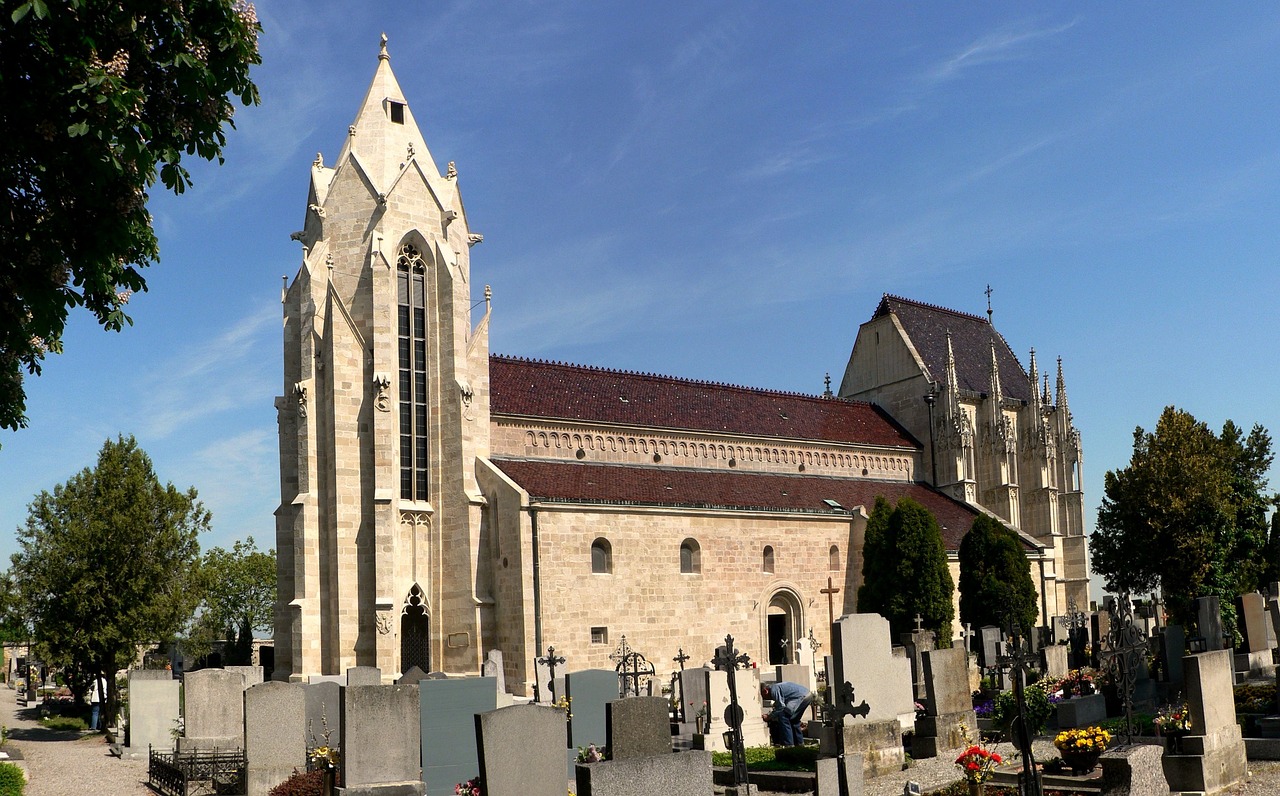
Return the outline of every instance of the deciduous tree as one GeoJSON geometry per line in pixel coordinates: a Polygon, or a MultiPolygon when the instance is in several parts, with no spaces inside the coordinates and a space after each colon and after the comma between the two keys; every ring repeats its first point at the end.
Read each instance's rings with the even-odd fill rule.
{"type": "Polygon", "coordinates": [[[274,550],[258,551],[253,538],[236,542],[230,551],[217,546],[207,551],[202,559],[200,579],[204,596],[202,604],[202,624],[218,631],[220,636],[236,640],[234,662],[248,665],[247,653],[251,652],[253,631],[270,631],[273,626],[276,591],[276,563],[274,550]]]}
{"type": "Polygon", "coordinates": [[[105,442],[94,467],[85,469],[51,491],[42,491],[29,506],[26,524],[16,531],[20,551],[13,555],[11,572],[19,590],[23,613],[29,618],[37,651],[42,659],[83,677],[104,673],[114,689],[114,672],[132,663],[140,645],[171,637],[191,615],[199,596],[197,582],[198,534],[209,527],[210,515],[198,500],[194,487],[182,493],[171,484],[160,484],[149,458],[131,436],[105,442]]]}
{"type": "Polygon", "coordinates": [[[0,188],[5,200],[0,217],[0,247],[7,261],[0,277],[0,427],[14,429],[26,425],[23,373],[38,375],[47,352],[58,352],[69,310],[84,306],[105,329],[118,331],[131,322],[123,309],[132,292],[147,289],[140,270],[159,259],[157,241],[146,206],[147,192],[158,177],[166,188],[180,194],[191,182],[182,162],[183,154],[219,161],[234,108],[227,96],[256,105],[259,93],[249,77],[249,66],[260,62],[256,38],[260,29],[253,6],[238,0],[7,0],[0,5],[0,124],[5,136],[0,155],[0,188]]]}
{"type": "Polygon", "coordinates": [[[1192,601],[1199,596],[1219,595],[1225,627],[1235,632],[1234,597],[1257,588],[1266,571],[1267,505],[1275,499],[1267,494],[1266,472],[1273,460],[1270,435],[1256,424],[1247,436],[1230,420],[1219,435],[1185,411],[1166,407],[1152,432],[1135,429],[1133,453],[1128,467],[1106,473],[1096,529],[1089,542],[1094,571],[1104,577],[1108,590],[1136,593],[1161,588],[1171,620],[1186,623],[1192,618],[1192,601]]]}

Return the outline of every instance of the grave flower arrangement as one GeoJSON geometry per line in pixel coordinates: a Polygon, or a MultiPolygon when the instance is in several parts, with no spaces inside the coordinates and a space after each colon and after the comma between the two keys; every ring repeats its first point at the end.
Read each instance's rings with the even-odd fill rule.
{"type": "Polygon", "coordinates": [[[1067,754],[1078,752],[1095,752],[1099,754],[1105,750],[1112,739],[1111,733],[1097,726],[1084,727],[1086,728],[1069,729],[1058,733],[1053,742],[1055,746],[1060,752],[1067,754]]]}
{"type": "Polygon", "coordinates": [[[960,734],[969,745],[955,760],[955,764],[961,771],[967,783],[980,784],[989,779],[995,767],[1003,762],[1002,758],[999,754],[980,743],[975,744],[970,742],[967,728],[963,723],[959,725],[960,734]]]}
{"type": "Polygon", "coordinates": [[[1161,709],[1157,714],[1153,722],[1159,733],[1166,736],[1179,735],[1186,735],[1190,733],[1190,715],[1186,703],[1161,709]]]}
{"type": "Polygon", "coordinates": [[[483,796],[483,789],[480,776],[477,776],[462,783],[455,784],[455,796],[483,796]]]}

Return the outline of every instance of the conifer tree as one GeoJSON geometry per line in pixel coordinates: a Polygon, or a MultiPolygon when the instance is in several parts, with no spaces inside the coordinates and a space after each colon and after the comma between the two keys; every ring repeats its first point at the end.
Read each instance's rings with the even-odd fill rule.
{"type": "Polygon", "coordinates": [[[1005,628],[1012,619],[1026,634],[1036,623],[1036,593],[1024,547],[1017,534],[991,516],[980,514],[962,540],[959,551],[960,576],[959,581],[961,621],[977,628],[990,625],[1005,628]]]}
{"type": "Polygon", "coordinates": [[[929,510],[911,498],[902,498],[891,511],[887,501],[878,497],[868,524],[864,545],[863,586],[859,588],[858,611],[879,613],[890,621],[891,631],[894,635],[914,629],[916,614],[921,617],[924,628],[934,631],[941,642],[945,643],[951,638],[954,615],[953,593],[954,587],[938,522],[929,510]]]}
{"type": "Polygon", "coordinates": [[[882,496],[877,496],[864,533],[863,554],[863,582],[857,592],[857,607],[859,612],[886,614],[888,597],[885,593],[886,578],[881,577],[892,563],[892,551],[889,547],[889,526],[894,507],[882,496]]]}

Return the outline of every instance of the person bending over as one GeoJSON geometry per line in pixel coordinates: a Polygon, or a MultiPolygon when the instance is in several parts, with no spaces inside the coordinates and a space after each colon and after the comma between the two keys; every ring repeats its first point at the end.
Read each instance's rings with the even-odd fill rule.
{"type": "Polygon", "coordinates": [[[813,702],[813,694],[805,687],[795,683],[781,681],[770,685],[761,683],[761,698],[771,699],[773,703],[772,711],[764,716],[770,727],[771,740],[775,745],[798,746],[804,743],[803,731],[801,726],[802,718],[813,702]]]}

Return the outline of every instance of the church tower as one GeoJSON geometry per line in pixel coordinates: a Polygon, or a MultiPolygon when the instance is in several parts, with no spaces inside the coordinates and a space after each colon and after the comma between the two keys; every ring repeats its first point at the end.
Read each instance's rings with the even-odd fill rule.
{"type": "Polygon", "coordinates": [[[416,665],[426,671],[475,671],[480,663],[480,600],[475,589],[483,498],[475,482],[475,462],[489,453],[488,290],[483,297],[484,315],[473,328],[469,249],[482,238],[469,230],[453,164],[440,174],[391,68],[384,35],[373,79],[336,159],[328,167],[319,153],[311,167],[304,228],[293,236],[302,244],[302,265],[284,292],[284,394],[277,398],[282,503],[277,511],[278,600],[275,615],[276,663],[279,678],[342,673],[351,666],[378,666],[387,677],[416,665]]]}

